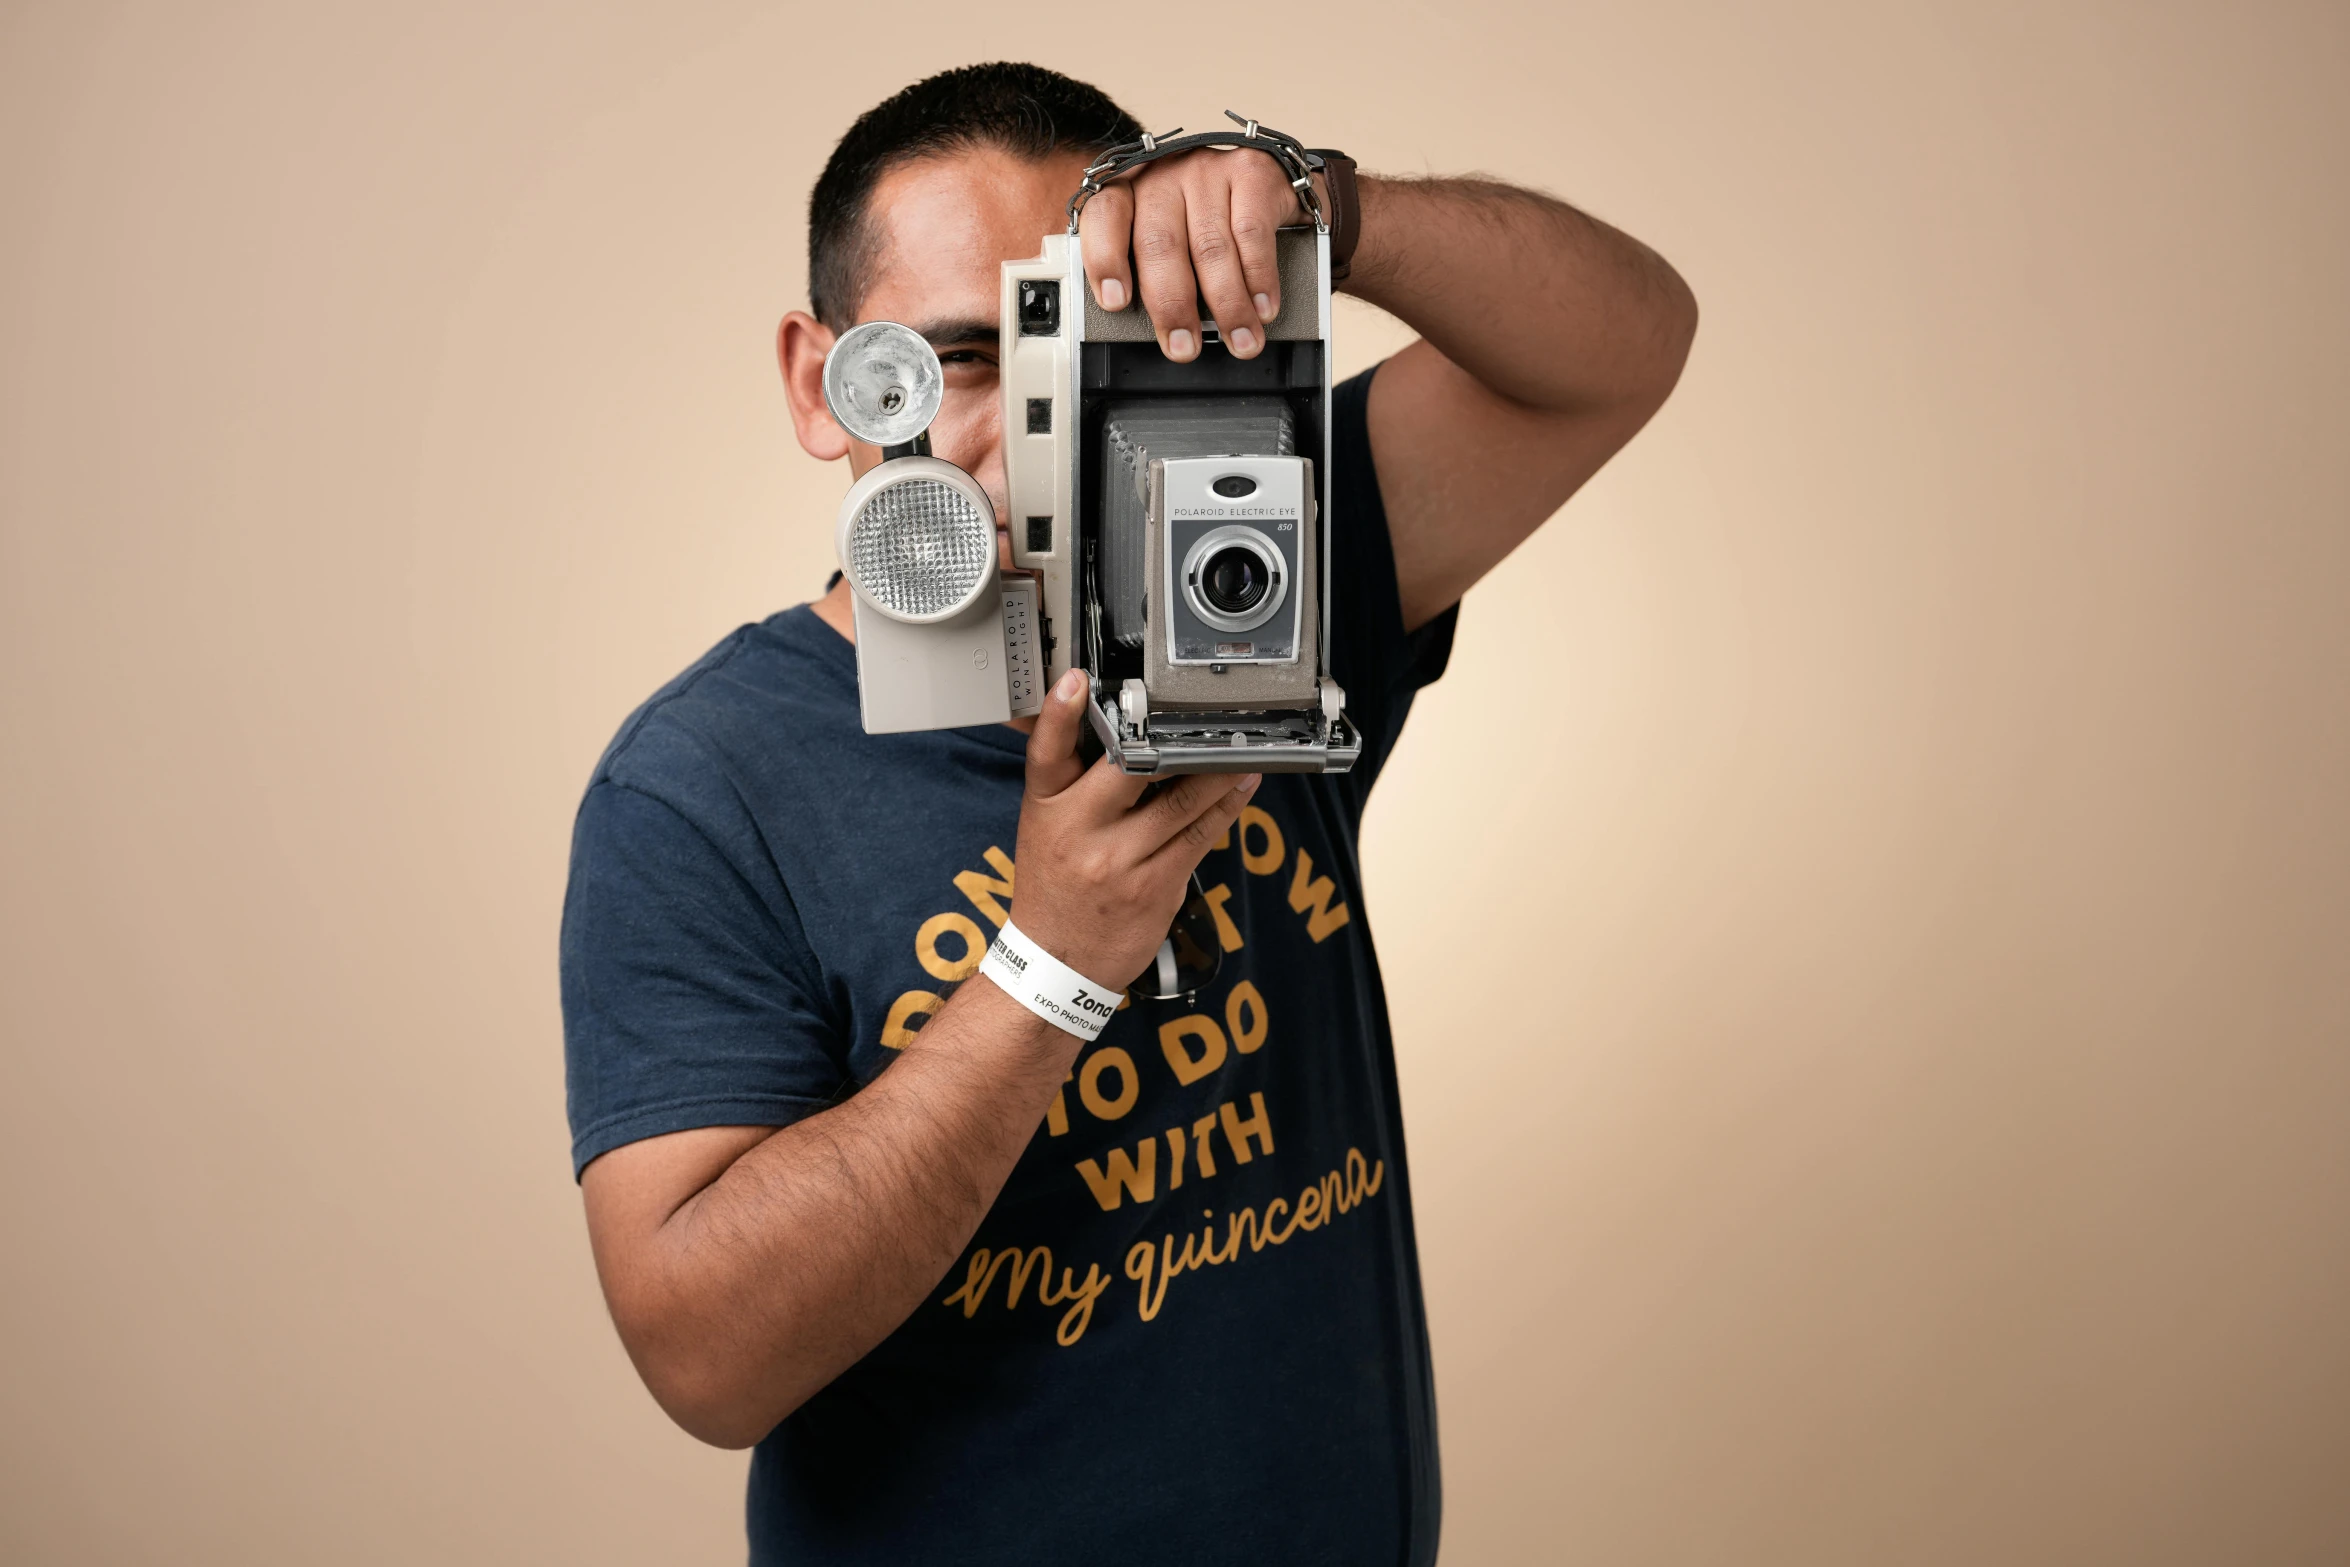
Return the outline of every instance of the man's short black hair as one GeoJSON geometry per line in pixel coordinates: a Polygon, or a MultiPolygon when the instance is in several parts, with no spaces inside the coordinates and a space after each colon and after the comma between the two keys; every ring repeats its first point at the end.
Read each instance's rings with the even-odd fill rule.
{"type": "Polygon", "coordinates": [[[1037,161],[1068,150],[1092,153],[1140,136],[1141,125],[1098,89],[1042,67],[1021,63],[991,63],[949,70],[906,88],[861,116],[841,139],[812,192],[809,210],[809,290],[813,314],[836,332],[854,323],[874,245],[863,221],[871,193],[885,172],[916,158],[988,145],[1037,161]]]}

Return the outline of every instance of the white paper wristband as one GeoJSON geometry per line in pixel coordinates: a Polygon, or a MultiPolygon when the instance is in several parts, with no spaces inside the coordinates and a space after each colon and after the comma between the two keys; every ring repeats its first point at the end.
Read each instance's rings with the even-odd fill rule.
{"type": "Polygon", "coordinates": [[[1097,1038],[1121,1004],[1118,990],[1097,984],[1052,956],[1007,920],[987,951],[979,971],[1011,997],[1053,1025],[1089,1041],[1097,1038]]]}

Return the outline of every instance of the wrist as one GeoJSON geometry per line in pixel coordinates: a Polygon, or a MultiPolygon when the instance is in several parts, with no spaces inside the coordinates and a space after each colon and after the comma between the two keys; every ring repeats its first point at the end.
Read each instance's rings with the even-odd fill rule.
{"type": "Polygon", "coordinates": [[[1334,286],[1348,279],[1361,232],[1361,211],[1357,165],[1353,159],[1332,149],[1320,153],[1322,171],[1313,177],[1314,192],[1329,233],[1330,274],[1334,286]]]}
{"type": "Polygon", "coordinates": [[[1098,1037],[1122,1002],[1120,991],[1064,961],[1052,945],[1007,918],[984,957],[979,972],[1014,1001],[1047,1023],[1086,1043],[1098,1037]]]}
{"type": "Polygon", "coordinates": [[[1359,173],[1351,179],[1354,230],[1347,272],[1343,281],[1334,280],[1333,289],[1367,298],[1377,293],[1389,276],[1391,258],[1385,240],[1397,183],[1393,181],[1359,173]]]}
{"type": "Polygon", "coordinates": [[[1052,1026],[982,975],[974,975],[957,987],[947,1006],[919,1031],[905,1049],[905,1056],[950,1052],[961,1058],[987,1057],[1008,1070],[1049,1069],[1056,1082],[1083,1042],[1066,1030],[1052,1026]]]}

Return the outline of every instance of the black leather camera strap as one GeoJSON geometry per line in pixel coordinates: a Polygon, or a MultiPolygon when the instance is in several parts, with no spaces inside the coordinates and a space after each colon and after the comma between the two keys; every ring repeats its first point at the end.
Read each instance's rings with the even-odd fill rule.
{"type": "Polygon", "coordinates": [[[1160,159],[1203,148],[1233,149],[1252,148],[1275,158],[1317,228],[1329,234],[1332,282],[1347,278],[1360,227],[1354,160],[1332,149],[1309,149],[1293,137],[1228,110],[1225,115],[1243,129],[1239,139],[1220,131],[1183,135],[1182,128],[1109,147],[1086,169],[1083,182],[1068,204],[1068,232],[1076,234],[1083,206],[1106,186],[1160,159]],[[1313,187],[1312,175],[1322,174],[1327,198],[1313,187]]]}

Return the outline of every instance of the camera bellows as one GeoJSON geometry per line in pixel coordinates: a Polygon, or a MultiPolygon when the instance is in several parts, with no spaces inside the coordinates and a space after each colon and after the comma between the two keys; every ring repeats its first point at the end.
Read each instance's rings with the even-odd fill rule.
{"type": "Polygon", "coordinates": [[[1283,398],[1267,396],[1194,396],[1121,400],[1108,408],[1105,419],[1101,567],[1101,595],[1109,639],[1138,650],[1144,639],[1146,582],[1146,478],[1151,460],[1220,456],[1286,456],[1295,454],[1294,418],[1283,398]]]}
{"type": "Polygon", "coordinates": [[[934,478],[914,478],[876,490],[849,526],[845,565],[856,586],[873,604],[892,615],[912,620],[937,619],[964,607],[986,582],[997,549],[992,521],[959,490],[934,478]]]}

